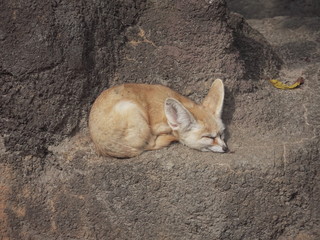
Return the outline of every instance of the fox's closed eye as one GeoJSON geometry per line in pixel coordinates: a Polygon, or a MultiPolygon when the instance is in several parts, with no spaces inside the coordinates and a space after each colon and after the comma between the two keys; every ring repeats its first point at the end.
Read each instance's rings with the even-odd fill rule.
{"type": "Polygon", "coordinates": [[[201,137],[204,138],[215,140],[213,139],[217,138],[213,136],[208,135],[210,136],[206,135],[201,137]]]}

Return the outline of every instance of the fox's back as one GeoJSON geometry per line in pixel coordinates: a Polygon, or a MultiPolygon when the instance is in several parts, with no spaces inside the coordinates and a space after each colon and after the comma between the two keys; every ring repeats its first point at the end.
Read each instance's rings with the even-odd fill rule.
{"type": "Polygon", "coordinates": [[[127,100],[135,102],[144,106],[147,104],[150,105],[159,105],[157,104],[163,105],[165,99],[169,97],[176,98],[181,98],[182,96],[168,87],[160,85],[138,84],[121,84],[123,85],[116,86],[106,90],[98,97],[103,99],[107,99],[112,102],[116,101],[127,100]]]}
{"type": "Polygon", "coordinates": [[[151,122],[159,122],[161,118],[161,120],[165,121],[164,110],[164,103],[167,98],[174,98],[180,101],[185,102],[188,104],[189,100],[168,87],[160,85],[138,84],[124,84],[107,89],[102,93],[97,99],[92,107],[92,111],[98,111],[102,114],[107,114],[120,102],[130,102],[135,104],[148,116],[146,116],[151,122]]]}

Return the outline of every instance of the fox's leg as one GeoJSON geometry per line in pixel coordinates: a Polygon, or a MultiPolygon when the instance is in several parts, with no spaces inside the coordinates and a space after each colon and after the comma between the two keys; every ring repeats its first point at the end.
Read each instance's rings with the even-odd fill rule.
{"type": "Polygon", "coordinates": [[[170,134],[163,134],[165,135],[154,136],[154,140],[152,141],[150,141],[149,146],[145,149],[148,150],[154,150],[159,149],[165,147],[169,145],[173,142],[179,140],[176,137],[170,134]]]}
{"type": "Polygon", "coordinates": [[[156,136],[165,135],[171,135],[172,131],[172,130],[168,124],[164,123],[158,123],[156,124],[152,123],[150,124],[151,126],[151,130],[152,134],[156,136]]]}
{"type": "Polygon", "coordinates": [[[147,150],[154,150],[162,148],[167,146],[171,143],[179,140],[174,136],[172,134],[172,129],[165,123],[159,123],[155,124],[151,124],[152,126],[151,128],[152,136],[149,140],[149,143],[146,149],[147,150]]]}

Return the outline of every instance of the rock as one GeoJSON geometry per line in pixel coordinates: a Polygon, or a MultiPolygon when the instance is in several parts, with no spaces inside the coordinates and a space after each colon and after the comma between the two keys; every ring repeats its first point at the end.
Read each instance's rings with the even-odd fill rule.
{"type": "Polygon", "coordinates": [[[2,107],[1,116],[0,130],[5,136],[5,145],[10,150],[20,151],[25,154],[35,154],[43,156],[48,153],[47,146],[73,134],[78,131],[80,119],[87,115],[88,108],[100,91],[108,86],[109,79],[113,76],[119,57],[119,49],[125,42],[123,32],[125,28],[133,24],[136,20],[138,13],[144,9],[144,1],[129,1],[120,3],[116,1],[78,1],[74,2],[64,1],[41,1],[28,0],[13,3],[5,0],[1,5],[1,55],[0,59],[1,103],[2,107]]]}
{"type": "Polygon", "coordinates": [[[63,0],[38,2],[31,0],[16,2],[4,0],[0,8],[0,78],[1,82],[0,163],[0,236],[5,239],[301,239],[318,239],[320,235],[318,223],[320,214],[318,204],[320,199],[319,152],[319,63],[318,18],[305,18],[281,17],[261,20],[252,18],[249,23],[239,14],[229,12],[223,0],[203,1],[80,1],[72,2],[63,0]],[[227,126],[227,141],[233,153],[221,154],[199,152],[178,144],[160,150],[147,152],[138,157],[130,159],[117,159],[98,156],[95,152],[86,128],[87,114],[93,100],[106,87],[125,82],[162,83],[199,102],[216,76],[226,80],[226,100],[223,118],[227,126]],[[300,89],[283,91],[273,88],[265,78],[278,77],[288,82],[301,76],[306,80],[300,89]],[[304,39],[312,43],[304,52],[304,39]]]}
{"type": "Polygon", "coordinates": [[[242,14],[246,19],[254,18],[255,19],[269,18],[279,16],[304,17],[315,17],[319,16],[320,4],[318,0],[275,0],[263,1],[241,0],[227,0],[228,5],[230,9],[242,14]]]}

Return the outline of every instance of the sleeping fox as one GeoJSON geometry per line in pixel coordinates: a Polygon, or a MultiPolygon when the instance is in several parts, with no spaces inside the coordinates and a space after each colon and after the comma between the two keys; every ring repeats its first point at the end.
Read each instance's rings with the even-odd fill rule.
{"type": "Polygon", "coordinates": [[[153,150],[162,148],[167,146],[173,142],[178,141],[191,148],[202,151],[223,152],[227,152],[227,147],[224,141],[224,126],[221,119],[221,115],[224,98],[224,86],[222,80],[216,79],[213,83],[211,88],[208,94],[200,105],[183,96],[171,89],[167,87],[159,85],[137,84],[125,84],[113,87],[104,91],[96,100],[92,107],[89,118],[89,131],[97,151],[102,155],[107,155],[119,158],[126,158],[136,156],[147,150],[153,150]]]}

